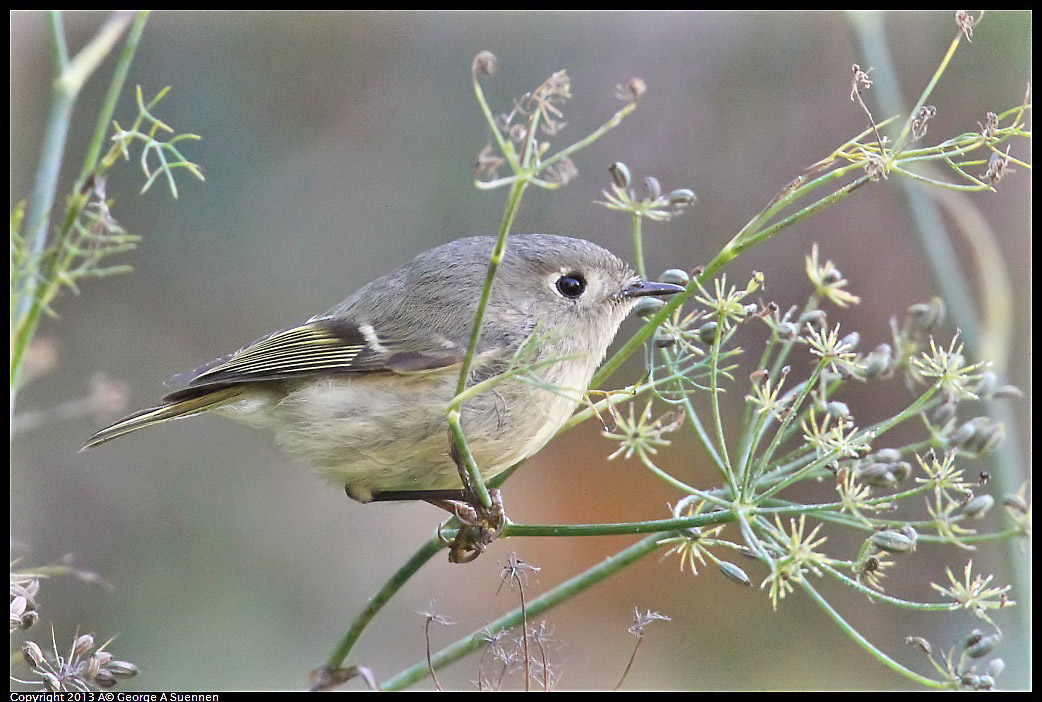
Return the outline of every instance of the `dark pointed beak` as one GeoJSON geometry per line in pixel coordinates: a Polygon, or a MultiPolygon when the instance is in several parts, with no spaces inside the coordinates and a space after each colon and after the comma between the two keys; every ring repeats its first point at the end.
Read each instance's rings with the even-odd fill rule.
{"type": "Polygon", "coordinates": [[[685,291],[684,287],[672,284],[659,282],[647,282],[638,280],[632,283],[623,290],[620,294],[620,298],[627,299],[653,296],[658,297],[676,294],[685,291]]]}

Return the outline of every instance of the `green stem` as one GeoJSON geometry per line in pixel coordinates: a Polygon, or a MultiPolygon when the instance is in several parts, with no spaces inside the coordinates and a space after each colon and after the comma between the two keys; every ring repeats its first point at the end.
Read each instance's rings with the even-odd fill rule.
{"type": "Polygon", "coordinates": [[[512,170],[517,173],[519,169],[517,154],[512,144],[504,138],[498,126],[485,97],[477,75],[473,75],[472,80],[476,99],[483,114],[501,151],[507,159],[512,170]]]}
{"type": "Polygon", "coordinates": [[[502,219],[499,234],[490,259],[469,342],[456,390],[456,394],[462,393],[466,388],[469,378],[469,373],[481,335],[483,319],[489,300],[494,279],[505,252],[507,237],[519,208],[521,197],[527,185],[525,179],[513,182],[504,215],[502,219]]]}
{"type": "MultiPolygon", "coordinates": [[[[34,183],[34,193],[26,216],[29,266],[41,266],[47,243],[48,225],[53,207],[73,109],[81,87],[112,50],[134,15],[126,12],[115,13],[88,44],[73,59],[69,59],[60,12],[52,11],[47,15],[51,32],[55,79],[52,84],[52,100],[34,183]]],[[[13,418],[19,385],[19,372],[24,354],[35,333],[41,311],[39,291],[42,276],[27,275],[15,293],[10,374],[10,414],[13,418]]],[[[124,73],[134,53],[125,50],[115,71],[124,73]]],[[[73,195],[77,193],[82,184],[78,179],[73,195]]],[[[133,41],[135,48],[141,31],[133,41]]],[[[141,28],[145,21],[138,15],[141,28]]],[[[102,114],[109,107],[107,99],[102,114]]]]}
{"type": "Polygon", "coordinates": [[[801,587],[810,597],[842,631],[881,663],[902,675],[924,686],[943,689],[950,688],[949,683],[932,679],[910,670],[888,656],[877,648],[843,618],[831,605],[825,598],[820,595],[814,587],[810,585],[805,577],[799,583],[801,587]]]}
{"type": "Polygon", "coordinates": [[[623,118],[629,115],[637,106],[637,101],[633,100],[614,114],[608,121],[586,137],[561,150],[545,161],[538,165],[534,173],[537,174],[551,167],[561,160],[602,138],[606,133],[620,124],[623,118]]]}
{"type": "Polygon", "coordinates": [[[744,502],[747,496],[750,495],[753,466],[753,457],[758,447],[770,419],[770,412],[764,411],[757,413],[756,421],[751,423],[751,441],[747,451],[741,451],[739,455],[739,464],[742,481],[739,493],[739,499],[744,502]]]}
{"type": "MultiPolygon", "coordinates": [[[[783,502],[785,506],[779,507],[757,507],[753,512],[758,515],[781,514],[828,511],[841,511],[844,507],[843,502],[802,504],[787,503],[783,501],[768,500],[768,502],[783,502]]],[[[928,485],[921,485],[899,493],[894,493],[864,500],[865,505],[873,505],[887,503],[920,495],[931,490],[928,485]]]]}
{"type": "Polygon", "coordinates": [[[768,466],[788,427],[798,415],[801,407],[813,388],[821,374],[827,364],[827,360],[823,359],[815,367],[810,378],[799,387],[799,396],[787,408],[787,412],[767,448],[757,462],[756,472],[760,474],[766,472],[768,466]]]}
{"type": "MultiPolygon", "coordinates": [[[[49,218],[52,211],[73,107],[77,96],[62,79],[68,64],[67,52],[61,15],[58,11],[49,11],[48,21],[52,36],[52,48],[55,65],[55,77],[52,83],[52,99],[45,129],[41,153],[34,181],[33,194],[25,218],[30,257],[39,257],[45,248],[49,218]]],[[[28,276],[26,282],[28,287],[20,292],[16,317],[21,317],[27,308],[34,288],[32,276],[28,276]]]]}
{"type": "MultiPolygon", "coordinates": [[[[858,432],[855,441],[867,439],[874,440],[900,423],[919,413],[922,407],[939,390],[939,384],[935,384],[928,389],[909,406],[896,415],[858,432]]],[[[809,464],[801,468],[756,497],[757,502],[774,495],[790,485],[803,479],[812,471],[837,458],[834,451],[815,460],[809,464]]]]}
{"type": "Polygon", "coordinates": [[[698,439],[706,452],[714,462],[721,474],[726,480],[729,474],[725,464],[713,445],[712,441],[691,402],[689,396],[686,392],[683,396],[682,403],[684,407],[685,413],[691,424],[698,439]]]}
{"type": "MultiPolygon", "coordinates": [[[[679,403],[683,406],[684,412],[692,427],[696,436],[703,448],[726,480],[728,474],[726,466],[713,444],[711,439],[690,400],[689,393],[684,391],[682,384],[678,384],[678,391],[680,395],[679,403]]],[[[666,365],[670,368],[671,373],[666,379],[675,376],[681,379],[687,376],[691,368],[683,372],[677,371],[677,364],[676,359],[672,358],[667,348],[660,351],[666,365]]],[[[728,341],[734,332],[736,327],[728,331],[728,341]]],[[[719,356],[729,356],[735,352],[731,351],[719,356]]]]}
{"type": "Polygon", "coordinates": [[[867,596],[873,601],[884,602],[901,608],[932,612],[949,612],[959,610],[963,606],[957,602],[939,603],[914,602],[890,596],[861,584],[828,564],[821,563],[817,565],[823,570],[844,584],[867,596]]]}
{"type": "Polygon", "coordinates": [[[899,157],[894,159],[894,163],[912,163],[922,161],[935,161],[942,158],[950,158],[975,151],[987,143],[979,134],[972,139],[958,145],[953,143],[915,150],[907,150],[899,157]],[[955,146],[957,147],[949,151],[944,150],[944,146],[955,146]]]}
{"type": "MultiPolygon", "coordinates": [[[[642,328],[625,342],[623,346],[603,364],[593,377],[590,387],[597,388],[623,364],[654,332],[658,326],[700,290],[700,286],[713,277],[718,271],[744,251],[768,239],[782,229],[816,212],[824,207],[838,202],[868,181],[868,176],[864,175],[836,191],[768,228],[756,231],[751,228],[763,223],[764,214],[776,212],[780,207],[772,206],[744,227],[706,266],[701,274],[693,278],[685,290],[673,296],[662,309],[650,317],[642,328]]],[[[854,164],[840,168],[804,185],[779,201],[778,205],[783,207],[807,192],[860,166],[854,164]]]]}
{"type": "Polygon", "coordinates": [[[119,98],[122,94],[123,87],[150,13],[148,10],[137,13],[124,44],[95,126],[80,173],[72,189],[79,192],[96,168],[119,98]]]}
{"type": "Polygon", "coordinates": [[[824,197],[803,209],[776,223],[757,232],[750,234],[745,241],[737,242],[733,249],[733,255],[735,256],[756,245],[765,241],[782,229],[791,225],[830,205],[835,204],[851,194],[855,190],[870,181],[869,175],[863,175],[829,195],[824,197]]]}
{"type": "Polygon", "coordinates": [[[638,450],[642,464],[656,476],[672,487],[683,493],[704,496],[705,494],[689,485],[678,479],[659,467],[646,455],[638,450]]]}
{"type": "Polygon", "coordinates": [[[958,32],[949,47],[949,48],[929,82],[923,91],[918,101],[909,114],[891,152],[895,156],[900,154],[907,141],[911,131],[913,122],[945,71],[962,39],[962,33],[958,32]]]}
{"type": "Polygon", "coordinates": [[[647,280],[647,274],[644,261],[642,235],[642,221],[641,214],[636,211],[631,212],[633,232],[633,242],[635,261],[638,275],[644,280],[647,280]]]}
{"type": "Polygon", "coordinates": [[[719,402],[719,396],[723,390],[718,386],[719,356],[721,339],[724,328],[725,316],[721,312],[717,317],[717,325],[711,350],[710,375],[710,396],[713,419],[718,447],[723,461],[725,479],[733,495],[737,495],[738,491],[733,470],[727,448],[726,437],[723,428],[719,402]]]}
{"type": "MultiPolygon", "coordinates": [[[[743,470],[748,470],[749,460],[755,448],[752,443],[759,440],[758,432],[762,431],[762,422],[753,423],[752,419],[755,406],[753,396],[746,396],[741,423],[741,433],[739,438],[738,465],[743,466],[743,470]]],[[[777,375],[767,370],[767,364],[779,339],[777,331],[773,331],[765,344],[764,349],[755,368],[759,370],[764,370],[768,372],[767,376],[759,382],[777,381],[777,375]]],[[[743,484],[743,490],[747,489],[743,484]]]]}
{"type": "Polygon", "coordinates": [[[538,525],[508,524],[504,530],[504,537],[587,536],[633,535],[668,531],[715,525],[736,521],[734,512],[727,512],[713,512],[687,517],[638,522],[620,523],[538,525]]]}
{"type": "Polygon", "coordinates": [[[935,179],[915,173],[895,165],[891,166],[891,171],[926,184],[951,190],[973,192],[978,192],[986,190],[992,190],[991,186],[985,185],[962,185],[935,179]]]}
{"type": "Polygon", "coordinates": [[[460,419],[461,415],[459,411],[452,409],[447,416],[447,420],[458,457],[463,463],[469,477],[471,491],[475,494],[485,507],[491,507],[491,497],[485,484],[480,470],[466,441],[460,419]]]}
{"type": "MultiPolygon", "coordinates": [[[[484,317],[491,294],[492,287],[499,266],[505,254],[508,235],[518,211],[522,195],[528,183],[527,179],[519,179],[512,184],[506,209],[502,219],[499,234],[491,255],[467,350],[464,357],[456,390],[456,395],[461,394],[467,387],[471,368],[481,336],[484,317]]],[[[460,456],[466,460],[466,468],[471,480],[472,486],[478,497],[486,508],[491,506],[491,500],[479,468],[474,461],[466,442],[460,419],[462,410],[450,406],[446,411],[455,444],[460,456]]]]}
{"type": "Polygon", "coordinates": [[[342,667],[344,661],[368,625],[380,610],[419,569],[446,546],[435,536],[420,547],[414,554],[380,589],[369,601],[362,613],[355,619],[350,628],[328,659],[327,666],[334,670],[342,667]]]}

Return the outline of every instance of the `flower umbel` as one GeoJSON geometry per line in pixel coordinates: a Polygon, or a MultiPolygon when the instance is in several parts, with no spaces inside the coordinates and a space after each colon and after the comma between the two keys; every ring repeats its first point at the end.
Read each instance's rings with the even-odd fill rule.
{"type": "MultiPolygon", "coordinates": [[[[724,528],[724,524],[708,528],[694,527],[686,530],[681,535],[659,541],[660,545],[673,544],[669,550],[663,555],[663,560],[674,553],[680,557],[680,569],[682,573],[687,565],[690,569],[693,576],[698,574],[696,559],[701,565],[706,566],[705,556],[708,556],[715,561],[707,549],[710,546],[722,543],[716,538],[724,528]]],[[[688,516],[699,513],[704,504],[700,502],[696,510],[686,510],[688,516]]]]}
{"type": "Polygon", "coordinates": [[[772,573],[761,584],[761,589],[769,583],[769,594],[773,608],[777,609],[777,602],[793,590],[793,583],[801,582],[808,571],[821,577],[822,573],[819,565],[832,563],[832,559],[814,551],[828,539],[824,536],[817,538],[822,525],[818,524],[809,534],[805,534],[805,515],[801,514],[798,521],[791,517],[788,532],[776,515],[775,520],[775,528],[769,529],[778,543],[773,548],[782,552],[781,556],[773,562],[772,573]]]}
{"type": "Polygon", "coordinates": [[[695,297],[697,301],[710,309],[722,325],[724,330],[729,329],[732,324],[740,323],[757,309],[757,304],[743,304],[742,300],[754,292],[763,284],[764,278],[763,273],[755,272],[744,290],[740,290],[733,285],[728,289],[726,283],[726,274],[714,280],[714,292],[712,295],[699,283],[701,294],[695,297]]]}
{"type": "Polygon", "coordinates": [[[692,190],[682,188],[663,194],[659,180],[653,177],[647,177],[644,181],[644,196],[640,198],[630,184],[630,173],[625,164],[618,162],[613,164],[609,170],[614,181],[610,191],[602,190],[603,200],[594,202],[610,209],[628,212],[633,216],[659,222],[669,221],[695,202],[697,198],[692,190]]]}
{"type": "Polygon", "coordinates": [[[829,371],[838,375],[852,376],[862,370],[862,366],[857,362],[857,355],[845,336],[842,340],[838,335],[839,327],[838,323],[831,331],[808,324],[806,328],[805,340],[811,348],[811,353],[821,358],[829,371]]]}
{"type": "Polygon", "coordinates": [[[952,599],[959,603],[963,608],[971,610],[980,618],[995,626],[994,622],[987,616],[987,610],[1000,608],[1015,605],[1014,601],[1008,599],[1006,594],[1012,586],[996,587],[988,587],[994,576],[972,575],[972,559],[965,566],[962,580],[958,579],[952,572],[950,568],[945,569],[950,582],[950,587],[943,587],[935,583],[931,583],[932,587],[944,596],[952,599]]]}
{"type": "Polygon", "coordinates": [[[609,457],[609,461],[621,455],[628,460],[636,452],[641,459],[657,453],[657,447],[670,445],[670,441],[662,436],[675,430],[683,423],[683,415],[668,413],[652,421],[651,416],[652,403],[650,400],[638,417],[635,415],[634,404],[630,403],[628,420],[611,408],[616,426],[616,432],[603,431],[601,435],[619,442],[619,446],[609,457]]]}
{"type": "Polygon", "coordinates": [[[925,484],[932,488],[936,496],[944,495],[951,500],[961,500],[970,491],[971,485],[964,478],[964,471],[955,465],[956,452],[952,451],[946,454],[940,461],[932,451],[927,454],[927,461],[916,453],[916,460],[927,477],[915,479],[917,483],[925,484]],[[955,498],[949,494],[951,492],[959,493],[955,498]]]}
{"type": "Polygon", "coordinates": [[[930,352],[911,360],[920,375],[925,378],[934,378],[950,399],[979,399],[970,389],[981,379],[981,374],[974,372],[989,366],[991,362],[983,362],[967,365],[963,352],[963,344],[958,343],[958,332],[947,349],[937,346],[932,336],[930,338],[930,352]]]}
{"type": "Polygon", "coordinates": [[[837,477],[836,489],[843,505],[843,510],[856,517],[868,525],[868,520],[860,512],[876,512],[889,510],[893,508],[893,504],[886,502],[870,501],[871,495],[871,488],[867,485],[858,481],[858,473],[849,466],[841,468],[837,477]]]}
{"type": "Polygon", "coordinates": [[[759,407],[757,412],[763,414],[770,414],[779,420],[783,419],[788,410],[786,406],[794,398],[787,396],[778,397],[782,386],[789,371],[789,365],[782,368],[776,383],[770,378],[769,373],[762,376],[762,381],[751,383],[751,394],[745,397],[759,407]]]}
{"type": "Polygon", "coordinates": [[[870,436],[862,437],[857,427],[847,417],[838,417],[835,426],[829,426],[835,417],[827,412],[823,417],[822,422],[818,425],[815,409],[812,407],[807,418],[801,426],[805,440],[814,447],[819,457],[832,456],[831,464],[836,468],[840,458],[854,458],[870,449],[870,436]]]}
{"type": "Polygon", "coordinates": [[[838,306],[846,308],[851,304],[860,304],[860,298],[844,289],[848,282],[832,261],[828,260],[823,264],[819,264],[818,246],[815,242],[812,247],[811,254],[806,257],[806,273],[814,285],[817,294],[828,299],[838,306]]]}

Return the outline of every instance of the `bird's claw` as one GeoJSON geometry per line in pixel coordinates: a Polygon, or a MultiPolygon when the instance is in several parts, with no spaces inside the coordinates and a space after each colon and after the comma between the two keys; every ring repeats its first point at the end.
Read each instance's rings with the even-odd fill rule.
{"type": "Polygon", "coordinates": [[[501,491],[494,489],[489,491],[491,506],[486,508],[479,502],[453,502],[453,511],[460,523],[456,536],[449,544],[449,561],[453,563],[466,563],[475,560],[502,532],[506,524],[506,520],[501,491]]]}

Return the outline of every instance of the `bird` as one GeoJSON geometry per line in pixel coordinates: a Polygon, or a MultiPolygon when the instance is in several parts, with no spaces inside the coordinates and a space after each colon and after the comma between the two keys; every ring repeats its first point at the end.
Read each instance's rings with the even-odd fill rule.
{"type": "MultiPolygon", "coordinates": [[[[360,502],[434,498],[459,492],[462,479],[451,450],[445,411],[454,397],[497,239],[486,236],[459,239],[427,251],[394,271],[367,284],[329,311],[275,332],[168,381],[179,387],[154,406],[134,413],[92,435],[83,449],[96,447],[142,428],[200,414],[220,415],[273,433],[277,445],[360,502]]],[[[574,412],[624,318],[642,297],[671,295],[685,288],[665,283],[645,282],[620,258],[588,240],[550,234],[511,234],[490,290],[485,315],[467,386],[489,381],[486,389],[465,400],[460,415],[467,444],[485,480],[540,451],[574,412]]]]}

